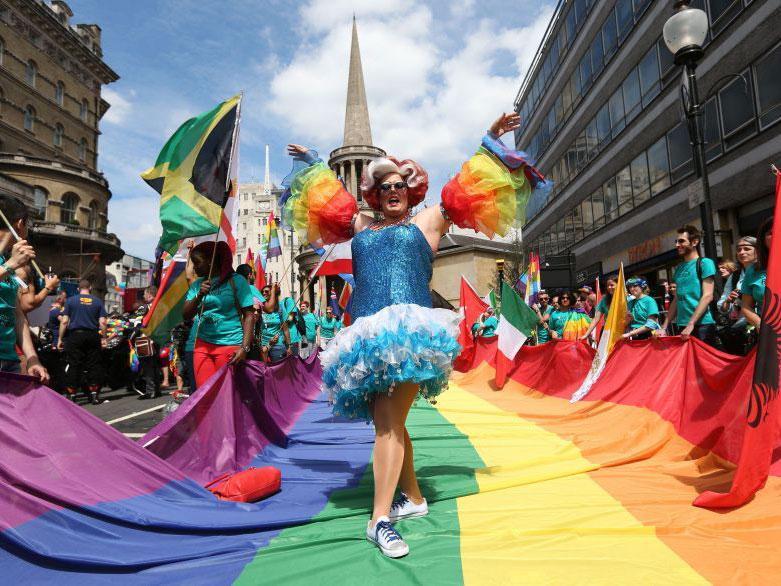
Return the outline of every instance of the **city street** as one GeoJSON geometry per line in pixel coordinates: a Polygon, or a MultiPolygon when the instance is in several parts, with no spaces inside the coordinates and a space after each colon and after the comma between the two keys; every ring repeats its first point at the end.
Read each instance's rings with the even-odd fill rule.
{"type": "Polygon", "coordinates": [[[169,393],[173,388],[163,390],[160,398],[148,400],[139,400],[139,395],[122,388],[114,391],[107,389],[101,393],[101,404],[92,406],[83,395],[77,398],[77,403],[90,412],[130,438],[136,440],[161,421],[165,415],[164,407],[170,400],[169,393]]]}

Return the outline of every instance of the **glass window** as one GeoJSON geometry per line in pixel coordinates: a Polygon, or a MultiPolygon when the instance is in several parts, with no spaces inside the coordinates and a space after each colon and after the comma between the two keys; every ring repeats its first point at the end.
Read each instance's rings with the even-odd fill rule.
{"type": "Polygon", "coordinates": [[[25,110],[24,115],[24,129],[30,132],[34,132],[35,120],[36,114],[35,110],[32,106],[28,105],[25,110]]]}
{"type": "Polygon", "coordinates": [[[33,87],[35,87],[37,79],[37,66],[35,62],[31,60],[29,60],[26,65],[25,70],[25,79],[27,84],[33,87]]]}
{"type": "Polygon", "coordinates": [[[582,96],[582,87],[580,75],[579,68],[576,67],[570,79],[570,85],[572,92],[572,96],[573,108],[581,100],[582,96]]]}
{"type": "Polygon", "coordinates": [[[633,13],[632,0],[617,0],[615,10],[618,28],[618,35],[622,42],[627,37],[633,26],[633,13]]]}
{"type": "Polygon", "coordinates": [[[558,235],[557,237],[559,245],[559,250],[562,250],[566,245],[566,238],[565,223],[563,218],[557,222],[556,227],[556,231],[558,235]]]}
{"type": "Polygon", "coordinates": [[[692,151],[687,127],[682,123],[680,123],[669,132],[667,136],[670,164],[670,168],[674,175],[682,166],[687,166],[691,171],[692,151]]]}
{"type": "Polygon", "coordinates": [[[647,150],[648,159],[649,175],[651,186],[651,195],[654,196],[670,186],[668,157],[665,135],[647,150]]]}
{"type": "Polygon", "coordinates": [[[611,128],[609,108],[606,103],[600,110],[596,116],[598,139],[600,147],[606,144],[610,139],[610,132],[611,128]]]}
{"type": "Polygon", "coordinates": [[[609,101],[610,118],[611,122],[612,136],[614,139],[621,131],[625,126],[624,107],[622,93],[620,87],[611,97],[609,101]]]}
{"type": "Polygon", "coordinates": [[[585,166],[588,160],[588,151],[587,144],[586,131],[584,130],[579,136],[576,140],[575,146],[576,146],[578,168],[581,169],[585,166]]]}
{"type": "Polygon", "coordinates": [[[571,210],[564,218],[565,232],[565,242],[568,247],[572,245],[575,241],[574,218],[571,210]]]}
{"type": "Polygon", "coordinates": [[[55,127],[53,135],[53,142],[54,146],[58,147],[62,147],[62,143],[64,131],[64,129],[62,125],[58,123],[55,127]]]}
{"type": "Polygon", "coordinates": [[[710,162],[722,153],[721,135],[720,131],[716,99],[715,97],[709,100],[705,105],[704,118],[704,126],[703,133],[705,145],[705,151],[706,161],[710,162]]]}
{"type": "Polygon", "coordinates": [[[592,69],[594,78],[601,71],[603,67],[604,51],[602,43],[602,31],[597,31],[596,35],[591,47],[592,69]]]}
{"type": "Polygon", "coordinates": [[[664,78],[675,66],[674,61],[674,57],[661,39],[657,44],[660,64],[660,69],[661,77],[664,78]]]}
{"type": "Polygon", "coordinates": [[[599,143],[596,118],[594,118],[586,128],[586,138],[587,158],[590,159],[597,153],[597,147],[599,143]]]}
{"type": "Polygon", "coordinates": [[[633,160],[631,164],[632,188],[635,205],[639,205],[650,198],[650,185],[648,171],[647,155],[644,150],[640,155],[633,160]]]}
{"type": "Polygon", "coordinates": [[[34,212],[37,217],[45,219],[45,215],[48,201],[48,192],[44,188],[36,186],[34,189],[34,212]]]}
{"type": "Polygon", "coordinates": [[[646,54],[641,61],[638,68],[642,95],[642,106],[645,107],[660,93],[659,80],[660,76],[657,44],[654,44],[646,54]]]}
{"type": "Polygon", "coordinates": [[[615,11],[611,11],[602,27],[602,34],[604,54],[604,61],[607,62],[617,49],[617,32],[615,15],[615,11]]]}
{"type": "Polygon", "coordinates": [[[616,184],[618,197],[619,215],[624,215],[633,209],[632,186],[630,167],[626,166],[616,175],[616,184]]]}
{"type": "Polygon", "coordinates": [[[78,156],[80,161],[85,161],[87,154],[87,142],[85,138],[82,138],[79,143],[78,152],[78,156]]]}
{"type": "Polygon", "coordinates": [[[742,74],[746,81],[737,78],[724,87],[719,93],[721,118],[726,148],[733,146],[754,133],[754,110],[753,95],[748,70],[742,74]]]}
{"type": "Polygon", "coordinates": [[[568,117],[570,113],[572,108],[573,100],[571,90],[571,83],[572,79],[570,77],[564,85],[562,89],[562,103],[564,118],[568,117]]]}
{"type": "Polygon", "coordinates": [[[724,29],[734,17],[738,15],[742,7],[740,0],[708,0],[712,33],[714,36],[724,29]]]}
{"type": "Polygon", "coordinates": [[[572,176],[576,175],[580,168],[578,164],[578,157],[577,150],[574,143],[568,148],[566,155],[567,163],[568,167],[572,176]]]}
{"type": "Polygon", "coordinates": [[[76,211],[78,204],[79,197],[72,193],[66,193],[63,197],[60,209],[60,222],[67,224],[76,224],[76,211]]]}
{"type": "Polygon", "coordinates": [[[574,5],[574,11],[576,15],[576,20],[578,24],[578,27],[580,27],[585,19],[586,13],[585,0],[575,0],[574,5]]]}
{"type": "Polygon", "coordinates": [[[626,122],[629,123],[641,111],[641,96],[638,71],[635,67],[629,74],[622,84],[623,101],[626,114],[626,122]]]}
{"type": "Polygon", "coordinates": [[[594,217],[592,207],[592,203],[590,198],[586,198],[581,205],[581,213],[583,221],[583,228],[585,234],[589,234],[593,231],[594,227],[594,217]]]}
{"type": "Polygon", "coordinates": [[[757,99],[759,107],[759,116],[760,128],[764,128],[781,118],[781,43],[757,62],[755,66],[757,93],[757,99]]]}
{"type": "Polygon", "coordinates": [[[618,217],[618,197],[615,178],[612,178],[604,184],[604,198],[605,220],[606,224],[610,222],[618,217]]]}
{"type": "Polygon", "coordinates": [[[552,68],[555,70],[556,65],[558,64],[559,58],[559,40],[557,36],[553,41],[551,45],[550,51],[552,68]]]}
{"type": "Polygon", "coordinates": [[[584,236],[584,229],[582,213],[582,209],[581,205],[576,205],[572,212],[574,232],[574,242],[576,243],[582,240],[584,236]]]}
{"type": "Polygon", "coordinates": [[[590,50],[585,54],[580,63],[580,75],[582,87],[584,92],[591,86],[592,78],[592,66],[590,50]]]}
{"type": "Polygon", "coordinates": [[[97,231],[100,227],[100,219],[98,207],[98,203],[94,201],[90,203],[89,210],[89,216],[88,220],[89,228],[97,231]]]}
{"type": "Polygon", "coordinates": [[[563,122],[565,117],[564,114],[563,99],[562,94],[559,94],[556,99],[554,103],[554,107],[556,123],[556,128],[563,122]]]}
{"type": "Polygon", "coordinates": [[[605,225],[604,214],[604,201],[602,188],[600,187],[591,195],[591,199],[594,219],[594,228],[597,229],[605,225]]]}
{"type": "Polygon", "coordinates": [[[58,106],[62,107],[64,102],[64,84],[60,81],[58,81],[55,87],[55,100],[58,106]]]}
{"type": "Polygon", "coordinates": [[[550,54],[548,54],[545,59],[543,63],[542,69],[543,85],[547,84],[548,79],[551,71],[550,54]]]}
{"type": "Polygon", "coordinates": [[[639,17],[650,4],[652,0],[633,0],[634,12],[636,21],[639,20],[639,17]]]}
{"type": "Polygon", "coordinates": [[[80,117],[83,122],[87,122],[88,108],[88,103],[86,99],[85,99],[81,101],[80,112],[80,117]]]}
{"type": "Polygon", "coordinates": [[[567,34],[570,44],[573,42],[577,31],[576,14],[575,9],[570,9],[566,17],[566,22],[567,34]]]}
{"type": "Polygon", "coordinates": [[[550,132],[551,138],[554,136],[557,129],[555,113],[555,109],[551,108],[548,113],[547,117],[548,125],[550,132]]]}

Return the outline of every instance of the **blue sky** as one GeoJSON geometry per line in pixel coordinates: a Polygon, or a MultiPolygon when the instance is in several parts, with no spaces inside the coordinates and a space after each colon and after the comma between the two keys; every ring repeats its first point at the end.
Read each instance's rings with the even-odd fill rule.
{"type": "Polygon", "coordinates": [[[311,0],[290,3],[279,0],[170,0],[125,2],[98,0],[71,0],[75,23],[95,22],[102,27],[104,59],[122,78],[104,89],[104,98],[113,105],[102,121],[98,165],[110,181],[113,197],[109,205],[109,229],[120,237],[126,252],[151,259],[160,230],[157,195],[138,176],[152,164],[167,137],[186,119],[241,91],[245,92],[242,114],[239,180],[263,179],[263,145],[270,144],[272,180],[278,181],[290,168],[283,148],[289,142],[306,143],[325,155],[342,142],[352,13],[357,17],[374,143],[395,156],[417,159],[431,174],[430,199],[436,202],[441,187],[476,147],[485,129],[501,111],[509,111],[555,5],[554,0],[516,1],[311,0]]]}

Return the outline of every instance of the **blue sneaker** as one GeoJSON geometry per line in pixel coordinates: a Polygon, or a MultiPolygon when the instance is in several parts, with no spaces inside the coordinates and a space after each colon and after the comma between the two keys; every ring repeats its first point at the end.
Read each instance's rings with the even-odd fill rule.
{"type": "Polygon", "coordinates": [[[397,558],[405,556],[409,553],[409,547],[390,522],[388,518],[384,516],[379,518],[375,525],[369,520],[366,532],[367,539],[377,545],[383,554],[390,558],[397,558]]]}
{"type": "Polygon", "coordinates": [[[400,520],[425,516],[428,512],[427,502],[424,498],[421,504],[415,504],[405,493],[401,492],[399,497],[393,501],[390,509],[389,518],[390,522],[394,523],[400,520]]]}

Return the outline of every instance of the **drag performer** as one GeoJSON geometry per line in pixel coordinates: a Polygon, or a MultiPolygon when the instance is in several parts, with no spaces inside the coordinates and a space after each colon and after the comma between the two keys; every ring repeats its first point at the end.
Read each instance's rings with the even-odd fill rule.
{"type": "Polygon", "coordinates": [[[429,207],[412,216],[411,209],[423,201],[428,187],[428,175],[415,161],[377,158],[366,167],[360,185],[364,200],[380,214],[380,219],[358,213],[357,202],[315,152],[295,144],[287,146],[295,167],[284,183],[287,187],[280,200],[284,224],[295,228],[303,242],[330,244],[351,239],[355,285],[352,304],[353,325],[339,332],[321,355],[324,388],[330,393],[335,415],[373,420],[376,434],[373,458],[375,490],[372,516],[365,534],[389,558],[405,556],[410,549],[391,523],[428,514],[427,503],[420,490],[413,463],[413,448],[405,423],[411,405],[419,395],[432,402],[447,386],[453,362],[460,350],[457,340],[459,316],[446,309],[433,309],[429,287],[433,261],[441,238],[451,223],[481,231],[490,237],[504,235],[509,227],[523,220],[526,203],[533,189],[549,187],[539,172],[527,164],[525,154],[507,148],[498,137],[519,127],[519,116],[512,114],[499,117],[483,140],[481,148],[443,188],[441,205],[429,207]],[[402,491],[394,501],[397,485],[402,491]]]}

